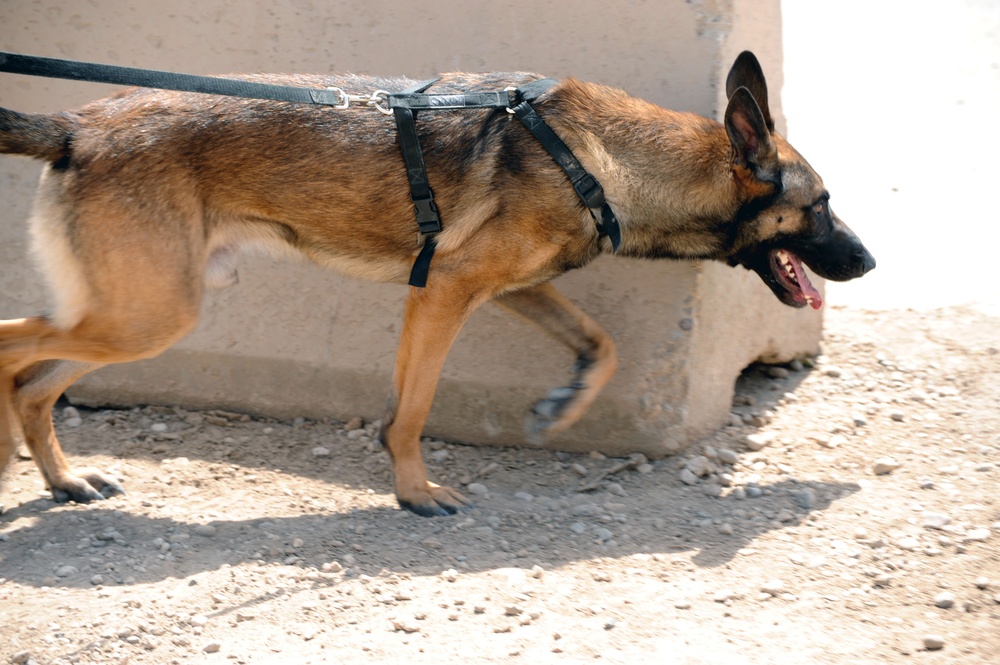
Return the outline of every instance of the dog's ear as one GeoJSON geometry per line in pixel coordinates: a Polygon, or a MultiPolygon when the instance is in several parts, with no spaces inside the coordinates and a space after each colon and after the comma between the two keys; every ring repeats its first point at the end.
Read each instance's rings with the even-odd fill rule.
{"type": "Polygon", "coordinates": [[[735,153],[736,160],[743,166],[751,169],[760,180],[767,180],[777,165],[777,153],[763,114],[751,92],[746,87],[739,87],[731,95],[725,115],[725,126],[735,153]]]}
{"type": "Polygon", "coordinates": [[[754,98],[760,109],[766,125],[769,131],[774,131],[774,124],[769,111],[767,87],[764,75],[759,62],[753,53],[749,51],[743,51],[736,59],[727,77],[726,84],[727,99],[731,99],[740,86],[746,88],[754,98]]]}

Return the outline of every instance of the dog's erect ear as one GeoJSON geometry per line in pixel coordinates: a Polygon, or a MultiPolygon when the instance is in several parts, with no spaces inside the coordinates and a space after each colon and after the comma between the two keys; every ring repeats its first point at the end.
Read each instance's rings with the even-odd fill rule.
{"type": "Polygon", "coordinates": [[[754,98],[760,109],[766,126],[770,131],[774,131],[774,124],[769,111],[767,87],[764,75],[759,62],[751,51],[743,51],[736,59],[727,77],[726,84],[727,99],[731,99],[739,87],[745,87],[754,98]]]}
{"type": "Polygon", "coordinates": [[[725,115],[725,125],[738,162],[752,170],[762,179],[766,179],[776,162],[776,150],[762,112],[750,91],[744,87],[738,87],[731,96],[725,115]]]}

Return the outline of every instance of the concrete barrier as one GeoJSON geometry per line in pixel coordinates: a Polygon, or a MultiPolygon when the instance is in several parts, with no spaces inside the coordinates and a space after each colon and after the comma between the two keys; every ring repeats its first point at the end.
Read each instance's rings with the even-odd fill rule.
{"type": "MultiPolygon", "coordinates": [[[[440,71],[527,70],[612,84],[663,106],[715,116],[724,108],[723,79],[736,53],[748,47],[757,53],[769,78],[772,111],[781,127],[781,59],[780,0],[620,2],[581,0],[572,3],[432,1],[346,0],[313,4],[199,0],[147,3],[94,0],[83,5],[47,0],[0,4],[0,48],[11,51],[196,73],[311,71],[349,71],[429,77],[440,71]]],[[[242,263],[240,285],[208,296],[199,329],[158,359],[102,369],[79,382],[69,393],[73,400],[94,404],[154,403],[223,408],[282,417],[379,418],[389,389],[405,287],[352,281],[307,265],[248,259],[242,263]]],[[[666,455],[721,424],[728,413],[735,379],[747,364],[759,358],[778,361],[817,351],[821,322],[820,313],[784,308],[754,274],[720,265],[603,258],[590,268],[560,277],[556,284],[611,332],[619,345],[620,371],[588,416],[549,445],[564,449],[666,455]]],[[[521,416],[530,403],[567,379],[574,359],[562,348],[489,305],[475,314],[449,355],[426,434],[472,443],[521,444],[521,416]]],[[[46,294],[26,252],[25,220],[39,167],[24,158],[0,158],[0,319],[24,316],[45,310],[46,294]]],[[[0,105],[23,111],[58,111],[114,91],[110,86],[0,75],[0,105]]]]}

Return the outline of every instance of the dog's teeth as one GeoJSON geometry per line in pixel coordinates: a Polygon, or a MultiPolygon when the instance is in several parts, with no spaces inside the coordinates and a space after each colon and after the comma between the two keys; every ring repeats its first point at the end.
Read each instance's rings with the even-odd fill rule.
{"type": "Polygon", "coordinates": [[[787,253],[783,251],[779,251],[777,255],[780,261],[784,266],[788,266],[789,262],[789,258],[787,253]]]}

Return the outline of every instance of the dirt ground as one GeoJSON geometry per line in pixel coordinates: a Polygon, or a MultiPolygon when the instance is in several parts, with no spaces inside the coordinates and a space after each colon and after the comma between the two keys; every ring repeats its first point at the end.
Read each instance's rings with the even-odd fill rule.
{"type": "Polygon", "coordinates": [[[623,460],[538,449],[491,449],[431,441],[424,448],[433,479],[458,486],[478,507],[455,517],[424,520],[396,507],[386,454],[374,440],[374,424],[268,421],[235,414],[151,407],[122,410],[59,409],[57,428],[74,465],[99,467],[121,477],[128,494],[92,505],[57,505],[50,499],[31,460],[16,460],[0,493],[0,659],[18,663],[215,663],[494,662],[721,663],[987,663],[1000,652],[1000,321],[974,309],[871,311],[829,309],[822,356],[789,366],[753,368],[738,383],[731,424],[675,458],[623,460]]]}

